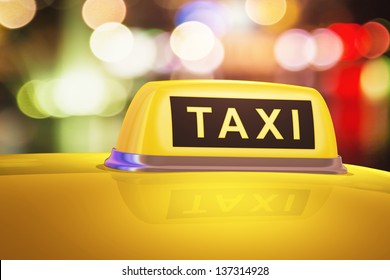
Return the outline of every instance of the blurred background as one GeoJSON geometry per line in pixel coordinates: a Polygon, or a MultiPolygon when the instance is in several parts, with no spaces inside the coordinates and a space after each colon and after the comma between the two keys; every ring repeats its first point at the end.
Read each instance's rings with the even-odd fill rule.
{"type": "Polygon", "coordinates": [[[346,162],[390,171],[390,69],[389,48],[390,12],[386,0],[221,0],[217,1],[159,0],[0,0],[0,153],[95,152],[108,152],[115,146],[122,120],[135,92],[146,82],[151,80],[208,78],[213,79],[236,79],[284,83],[313,87],[320,91],[328,104],[333,118],[340,154],[346,162]]]}

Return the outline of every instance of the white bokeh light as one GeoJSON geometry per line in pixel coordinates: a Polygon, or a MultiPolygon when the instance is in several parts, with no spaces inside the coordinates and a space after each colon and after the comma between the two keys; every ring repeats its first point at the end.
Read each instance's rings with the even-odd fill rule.
{"type": "Polygon", "coordinates": [[[102,110],[97,115],[107,117],[114,116],[118,114],[125,108],[129,92],[128,84],[126,88],[121,84],[117,81],[113,80],[105,80],[105,89],[106,101],[104,105],[102,110]]]}
{"type": "Polygon", "coordinates": [[[227,28],[233,29],[236,30],[248,30],[254,23],[247,15],[246,11],[245,10],[245,5],[242,5],[242,3],[238,1],[234,0],[225,0],[224,4],[226,5],[227,11],[228,24],[227,28]]]}
{"type": "Polygon", "coordinates": [[[316,55],[316,46],[311,34],[303,30],[299,29],[291,29],[286,31],[279,36],[275,44],[274,50],[274,54],[277,61],[280,66],[287,70],[292,71],[300,71],[308,67],[310,63],[316,55]]]}
{"type": "Polygon", "coordinates": [[[312,33],[312,37],[316,46],[316,53],[311,62],[311,63],[316,70],[326,70],[334,66],[340,59],[343,53],[343,44],[341,40],[338,35],[334,32],[328,29],[321,28],[316,30],[312,33]]]}
{"type": "Polygon", "coordinates": [[[104,61],[109,62],[114,62],[123,59],[129,55],[132,50],[134,40],[133,35],[129,28],[119,23],[115,22],[110,22],[102,25],[95,29],[91,36],[90,41],[90,47],[95,56],[104,61]]]}
{"type": "Polygon", "coordinates": [[[134,30],[134,44],[131,52],[124,58],[120,61],[106,64],[109,71],[113,74],[119,77],[124,78],[130,78],[144,75],[151,70],[155,64],[157,53],[157,48],[156,43],[153,37],[144,32],[140,30],[134,30]]]}
{"type": "Polygon", "coordinates": [[[210,53],[214,46],[215,42],[215,37],[212,31],[209,27],[202,23],[194,21],[190,21],[179,25],[173,31],[171,35],[170,42],[171,47],[173,51],[176,55],[182,59],[187,60],[199,60],[205,57],[210,53]]]}
{"type": "Polygon", "coordinates": [[[66,115],[92,115],[101,113],[104,110],[107,99],[105,92],[106,89],[104,81],[100,75],[92,70],[79,69],[70,72],[66,74],[59,79],[57,81],[54,88],[53,97],[57,108],[66,115]]]}
{"type": "Polygon", "coordinates": [[[199,74],[205,74],[214,72],[221,64],[223,62],[225,51],[224,53],[224,48],[222,44],[219,40],[216,40],[215,43],[214,47],[212,50],[207,56],[202,59],[194,61],[182,60],[181,61],[183,65],[188,71],[199,74]]]}
{"type": "Polygon", "coordinates": [[[157,52],[155,64],[152,70],[159,73],[170,73],[177,70],[181,67],[181,63],[179,58],[174,54],[170,46],[170,33],[165,32],[158,34],[154,39],[157,47],[157,52]]]}

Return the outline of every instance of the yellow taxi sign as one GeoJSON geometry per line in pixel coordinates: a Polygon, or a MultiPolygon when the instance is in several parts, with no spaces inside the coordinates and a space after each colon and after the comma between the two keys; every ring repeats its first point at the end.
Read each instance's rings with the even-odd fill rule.
{"type": "Polygon", "coordinates": [[[123,170],[247,170],[340,173],[347,172],[338,155],[335,135],[329,111],[321,95],[315,90],[310,88],[270,83],[216,80],[185,80],[183,81],[160,81],[147,83],[139,91],[134,98],[125,117],[117,145],[105,163],[107,167],[123,170]]]}

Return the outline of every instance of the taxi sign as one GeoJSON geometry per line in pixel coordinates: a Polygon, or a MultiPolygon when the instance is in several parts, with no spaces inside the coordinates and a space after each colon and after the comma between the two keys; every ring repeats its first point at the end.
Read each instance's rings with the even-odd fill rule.
{"type": "Polygon", "coordinates": [[[181,81],[159,81],[146,83],[135,96],[128,110],[121,129],[117,146],[112,151],[111,155],[105,162],[105,167],[130,171],[188,171],[193,170],[218,171],[272,171],[328,173],[347,173],[338,154],[333,124],[327,106],[320,93],[311,88],[271,83],[216,80],[183,80],[181,81]]]}

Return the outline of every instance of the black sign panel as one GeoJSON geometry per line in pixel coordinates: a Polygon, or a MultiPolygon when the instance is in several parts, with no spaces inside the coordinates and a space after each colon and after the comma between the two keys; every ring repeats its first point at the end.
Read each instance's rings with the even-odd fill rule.
{"type": "Polygon", "coordinates": [[[170,97],[172,117],[173,139],[173,146],[178,147],[231,147],[254,148],[282,148],[305,149],[314,149],[314,132],[313,117],[311,101],[254,99],[186,97],[170,97]]]}

